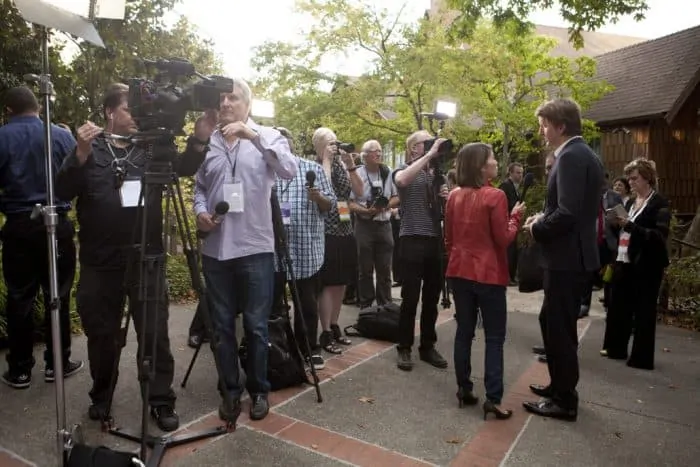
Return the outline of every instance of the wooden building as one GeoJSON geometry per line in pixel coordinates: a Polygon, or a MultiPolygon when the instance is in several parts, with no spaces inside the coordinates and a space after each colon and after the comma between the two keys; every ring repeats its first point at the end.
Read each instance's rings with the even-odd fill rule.
{"type": "Polygon", "coordinates": [[[671,35],[622,48],[596,57],[598,64],[597,76],[616,88],[597,102],[585,113],[585,117],[595,121],[602,130],[599,149],[607,169],[615,176],[621,175],[625,164],[638,157],[646,157],[655,161],[659,177],[659,191],[670,199],[673,210],[680,214],[694,214],[700,201],[700,25],[671,35]]]}

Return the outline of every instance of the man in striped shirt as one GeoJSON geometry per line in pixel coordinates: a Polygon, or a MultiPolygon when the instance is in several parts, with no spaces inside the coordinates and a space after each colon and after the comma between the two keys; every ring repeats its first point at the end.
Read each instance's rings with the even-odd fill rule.
{"type": "Polygon", "coordinates": [[[437,338],[435,326],[438,314],[438,303],[444,279],[444,273],[440,259],[442,241],[438,205],[441,200],[437,199],[435,186],[442,187],[440,195],[447,195],[446,180],[437,181],[429,162],[438,155],[438,148],[445,139],[438,139],[425,154],[425,142],[433,138],[427,131],[418,131],[409,136],[406,142],[406,159],[410,163],[396,169],[393,174],[394,183],[397,187],[401,209],[401,218],[399,256],[402,274],[402,298],[400,322],[397,365],[400,370],[409,371],[413,368],[411,352],[414,341],[415,320],[422,287],[422,306],[420,324],[420,334],[419,355],[420,359],[438,368],[447,368],[447,362],[435,348],[437,338]]]}

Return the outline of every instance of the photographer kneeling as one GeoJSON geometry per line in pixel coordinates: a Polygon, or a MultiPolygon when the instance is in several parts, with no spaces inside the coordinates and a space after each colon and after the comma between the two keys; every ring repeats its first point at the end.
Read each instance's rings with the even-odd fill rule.
{"type": "Polygon", "coordinates": [[[447,362],[435,348],[437,337],[435,326],[438,314],[438,303],[444,280],[444,273],[440,256],[442,252],[440,218],[441,204],[448,194],[446,180],[435,180],[436,175],[431,163],[439,154],[440,146],[448,140],[440,138],[436,140],[426,131],[418,131],[409,136],[406,142],[406,158],[410,164],[396,169],[393,174],[394,182],[397,187],[402,211],[399,252],[402,275],[402,299],[399,329],[398,358],[397,365],[400,370],[409,371],[413,368],[411,353],[414,340],[415,319],[422,286],[422,306],[420,322],[420,338],[419,353],[420,359],[438,368],[447,368],[447,362]],[[432,144],[426,154],[426,142],[432,144]]]}
{"type": "MultiPolygon", "coordinates": [[[[153,271],[154,276],[160,275],[160,284],[153,279],[140,277],[139,246],[132,243],[134,231],[139,241],[141,226],[137,225],[138,199],[141,188],[141,179],[149,159],[146,151],[127,140],[104,138],[104,131],[120,136],[131,136],[139,131],[131,114],[128,101],[129,89],[127,85],[115,84],[106,91],[103,100],[103,116],[106,121],[105,130],[88,121],[77,130],[77,149],[66,159],[57,175],[56,194],[60,199],[72,200],[77,197],[80,274],[76,296],[77,308],[87,339],[88,356],[93,384],[90,394],[89,418],[103,421],[109,414],[113,389],[111,385],[113,372],[117,371],[121,342],[120,329],[126,297],[137,333],[141,331],[142,320],[147,319],[146,336],[139,336],[139,345],[145,345],[145,354],[155,360],[155,374],[150,386],[149,398],[150,412],[161,431],[173,431],[179,427],[179,419],[174,409],[176,398],[172,386],[174,367],[168,332],[168,299],[164,272],[153,271]],[[143,279],[161,292],[158,301],[157,323],[145,315],[146,303],[139,299],[139,284],[143,279]],[[154,334],[156,338],[156,355],[150,355],[154,334]]],[[[163,254],[162,225],[162,187],[152,187],[144,196],[148,209],[147,241],[144,247],[147,255],[163,254]]],[[[174,169],[179,176],[192,176],[205,157],[205,145],[190,138],[187,150],[174,161],[174,169]]]]}

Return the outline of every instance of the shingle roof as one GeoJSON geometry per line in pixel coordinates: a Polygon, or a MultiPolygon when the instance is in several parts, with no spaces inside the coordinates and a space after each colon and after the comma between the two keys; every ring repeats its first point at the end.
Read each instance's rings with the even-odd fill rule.
{"type": "Polygon", "coordinates": [[[569,58],[576,58],[582,56],[588,56],[593,57],[649,40],[646,38],[625,36],[594,31],[583,31],[582,35],[584,42],[582,49],[576,49],[573,44],[569,41],[569,32],[567,28],[535,24],[535,35],[552,37],[558,41],[550,54],[556,57],[561,56],[565,56],[569,58]]]}
{"type": "Polygon", "coordinates": [[[670,35],[613,51],[596,57],[598,65],[597,77],[613,85],[615,89],[594,103],[584,116],[598,123],[621,122],[653,116],[667,116],[672,118],[694,87],[697,86],[700,69],[700,25],[670,35]]]}

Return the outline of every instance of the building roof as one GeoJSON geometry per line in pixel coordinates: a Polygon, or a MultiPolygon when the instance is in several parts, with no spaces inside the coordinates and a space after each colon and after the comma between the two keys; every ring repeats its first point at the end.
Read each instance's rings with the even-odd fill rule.
{"type": "Polygon", "coordinates": [[[576,49],[573,44],[569,41],[569,32],[568,28],[535,24],[535,35],[551,37],[557,40],[557,44],[551,52],[551,55],[556,57],[563,56],[570,58],[575,58],[583,56],[595,57],[602,54],[643,42],[648,40],[648,38],[634,37],[611,34],[593,31],[585,31],[581,32],[584,42],[582,49],[576,49]]]}
{"type": "Polygon", "coordinates": [[[627,121],[658,117],[665,117],[668,121],[672,120],[700,81],[700,25],[673,34],[620,49],[596,57],[597,65],[597,78],[613,85],[615,89],[600,99],[585,113],[585,117],[599,123],[621,123],[627,121]]]}

